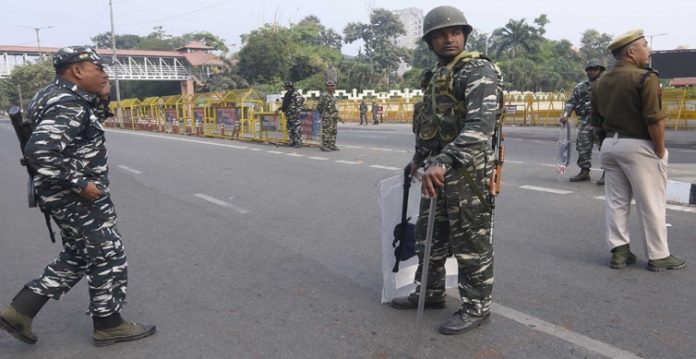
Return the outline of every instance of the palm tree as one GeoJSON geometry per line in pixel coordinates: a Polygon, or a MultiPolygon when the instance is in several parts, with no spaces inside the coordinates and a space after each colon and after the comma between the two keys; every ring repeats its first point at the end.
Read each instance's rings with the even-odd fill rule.
{"type": "Polygon", "coordinates": [[[516,58],[524,52],[530,52],[535,49],[541,38],[537,29],[527,23],[525,19],[516,20],[510,19],[508,23],[502,28],[496,29],[492,35],[495,51],[499,57],[505,54],[512,58],[516,58]]]}

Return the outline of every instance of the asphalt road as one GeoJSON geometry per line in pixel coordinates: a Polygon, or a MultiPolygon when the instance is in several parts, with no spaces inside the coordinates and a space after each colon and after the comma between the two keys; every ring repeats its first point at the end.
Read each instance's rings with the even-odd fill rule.
{"type": "MultiPolygon", "coordinates": [[[[662,273],[649,272],[635,216],[630,221],[638,263],[622,271],[611,270],[604,235],[603,189],[592,183],[572,184],[553,174],[556,129],[509,128],[503,192],[497,203],[495,238],[496,261],[493,316],[489,324],[462,336],[449,337],[436,334],[437,325],[457,309],[457,298],[449,297],[446,311],[427,311],[420,341],[414,312],[397,311],[379,303],[381,284],[377,182],[398,172],[410,160],[413,139],[408,125],[340,126],[337,152],[325,153],[313,148],[292,149],[258,144],[139,132],[108,131],[112,191],[129,260],[129,303],[123,314],[128,319],[157,323],[158,334],[142,341],[95,349],[90,343],[91,321],[85,313],[89,299],[84,281],[59,301],[50,301],[33,323],[40,342],[30,347],[0,332],[0,358],[393,358],[416,357],[449,358],[696,358],[696,276],[692,275],[696,249],[694,207],[673,206],[668,213],[671,252],[689,261],[687,270],[662,273]]],[[[39,210],[26,208],[25,171],[18,164],[18,147],[8,121],[0,119],[0,303],[8,303],[25,282],[38,275],[60,248],[50,243],[39,210]]],[[[682,169],[669,177],[696,178],[692,131],[667,136],[671,163],[682,169]],[[670,146],[670,142],[682,137],[684,145],[670,146]]]]}

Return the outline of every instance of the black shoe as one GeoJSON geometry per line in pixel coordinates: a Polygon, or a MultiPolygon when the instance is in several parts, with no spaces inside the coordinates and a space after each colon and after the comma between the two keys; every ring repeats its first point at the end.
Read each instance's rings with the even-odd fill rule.
{"type": "Polygon", "coordinates": [[[326,147],[322,147],[324,146],[320,147],[320,150],[326,152],[330,152],[331,150],[330,148],[326,147]]]}
{"type": "Polygon", "coordinates": [[[589,181],[591,180],[590,173],[590,169],[581,169],[581,172],[575,176],[570,178],[569,181],[572,182],[578,182],[589,181]]]}
{"type": "Polygon", "coordinates": [[[490,318],[490,312],[486,312],[480,316],[475,316],[468,314],[465,310],[461,309],[456,312],[444,323],[439,327],[439,333],[446,335],[451,335],[462,334],[487,322],[490,318]]]}
{"type": "MultiPolygon", "coordinates": [[[[390,302],[390,306],[395,309],[408,310],[418,309],[418,303],[419,297],[417,293],[412,293],[411,295],[403,297],[399,297],[395,298],[390,302]]],[[[424,304],[424,308],[429,309],[444,309],[446,302],[443,297],[443,300],[435,302],[433,301],[430,302],[426,300],[424,304]]]]}
{"type": "Polygon", "coordinates": [[[677,270],[682,269],[686,267],[686,262],[671,255],[665,258],[656,260],[649,260],[647,269],[651,271],[658,272],[669,270],[677,270]]]}
{"type": "Polygon", "coordinates": [[[605,172],[604,170],[601,177],[596,183],[596,184],[601,186],[604,185],[605,185],[605,172]]]}

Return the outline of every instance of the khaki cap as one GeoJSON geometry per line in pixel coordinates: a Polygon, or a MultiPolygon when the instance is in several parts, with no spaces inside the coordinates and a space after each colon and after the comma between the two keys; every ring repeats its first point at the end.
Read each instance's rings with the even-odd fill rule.
{"type": "Polygon", "coordinates": [[[627,45],[639,39],[644,37],[644,33],[643,29],[634,29],[618,36],[616,38],[613,42],[609,44],[607,48],[610,52],[614,50],[627,45]]]}

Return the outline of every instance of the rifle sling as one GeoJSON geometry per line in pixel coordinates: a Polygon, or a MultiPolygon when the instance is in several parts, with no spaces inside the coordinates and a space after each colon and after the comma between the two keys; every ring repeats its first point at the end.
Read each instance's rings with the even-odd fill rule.
{"type": "Polygon", "coordinates": [[[463,176],[470,188],[478,198],[480,201],[483,208],[488,212],[492,214],[493,210],[489,203],[486,200],[481,190],[475,182],[471,175],[468,171],[464,170],[463,172],[463,176]]]}

